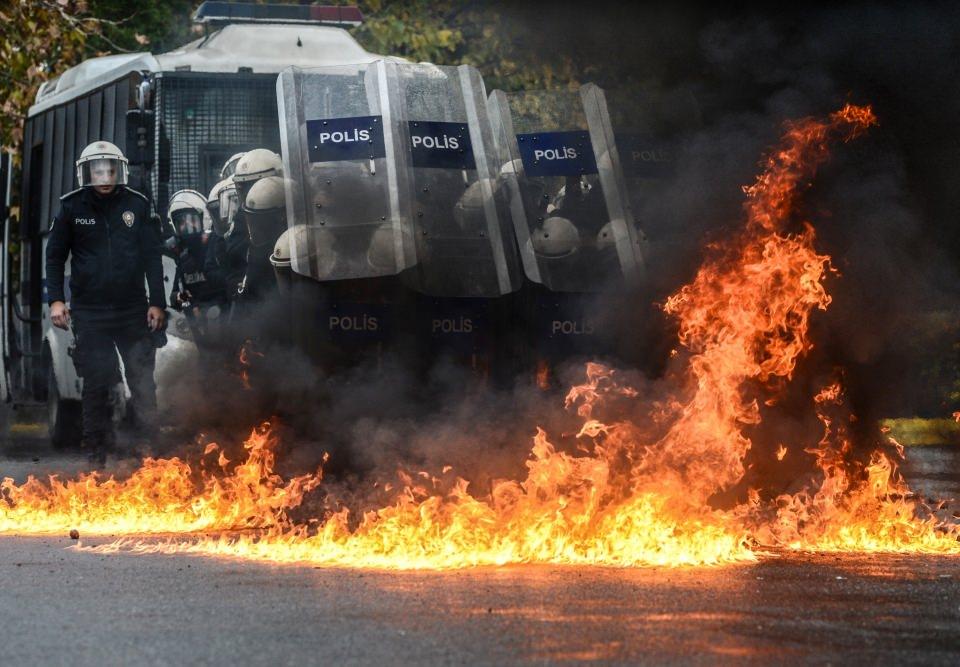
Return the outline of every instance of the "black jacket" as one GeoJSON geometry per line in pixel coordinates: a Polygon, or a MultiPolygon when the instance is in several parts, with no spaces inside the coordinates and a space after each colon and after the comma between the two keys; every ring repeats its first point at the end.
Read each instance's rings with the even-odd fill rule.
{"type": "Polygon", "coordinates": [[[204,271],[207,278],[224,287],[228,297],[232,299],[236,297],[237,287],[244,277],[246,269],[246,262],[249,245],[249,239],[242,215],[238,213],[234,223],[234,230],[226,238],[214,234],[210,239],[205,258],[204,271]]]}
{"type": "Polygon", "coordinates": [[[202,305],[223,303],[227,300],[223,284],[218,281],[218,276],[208,276],[205,271],[205,263],[214,235],[205,233],[190,236],[184,239],[180,239],[174,249],[176,255],[177,269],[171,293],[171,301],[177,293],[185,290],[191,293],[194,305],[202,305]]]}
{"type": "Polygon", "coordinates": [[[60,210],[52,224],[46,250],[46,282],[48,302],[65,301],[64,286],[64,270],[67,257],[71,255],[70,298],[72,309],[106,310],[132,307],[148,302],[143,279],[149,285],[149,306],[166,307],[161,251],[160,229],[156,219],[151,217],[151,208],[147,197],[134,190],[120,185],[110,196],[100,197],[90,188],[82,188],[62,196],[60,210]]]}

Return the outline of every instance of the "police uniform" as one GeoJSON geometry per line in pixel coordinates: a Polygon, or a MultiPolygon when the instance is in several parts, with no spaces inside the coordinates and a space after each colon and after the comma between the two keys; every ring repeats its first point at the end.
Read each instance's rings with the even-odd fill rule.
{"type": "Polygon", "coordinates": [[[147,306],[166,309],[159,223],[152,217],[149,201],[143,194],[119,184],[112,193],[103,197],[87,186],[61,197],[61,207],[52,225],[46,250],[46,283],[48,303],[68,300],[64,290],[64,270],[68,254],[71,259],[69,295],[72,324],[76,341],[75,364],[82,379],[83,442],[92,449],[108,446],[112,438],[109,390],[116,377],[116,349],[120,352],[137,416],[149,424],[156,412],[156,387],[153,376],[155,364],[155,345],[147,324],[147,306]],[[150,294],[144,289],[145,277],[150,294]]]}
{"type": "Polygon", "coordinates": [[[171,291],[171,299],[175,298],[177,293],[183,291],[189,292],[193,303],[200,306],[221,305],[227,300],[223,284],[218,281],[218,275],[208,276],[205,270],[206,259],[213,236],[203,232],[179,241],[175,249],[177,266],[173,287],[171,291]]]}
{"type": "Polygon", "coordinates": [[[237,297],[237,287],[245,275],[249,241],[245,223],[242,218],[242,214],[238,213],[234,222],[234,229],[226,236],[214,235],[210,238],[204,261],[204,272],[207,279],[218,285],[222,285],[227,297],[232,300],[237,297]]]}

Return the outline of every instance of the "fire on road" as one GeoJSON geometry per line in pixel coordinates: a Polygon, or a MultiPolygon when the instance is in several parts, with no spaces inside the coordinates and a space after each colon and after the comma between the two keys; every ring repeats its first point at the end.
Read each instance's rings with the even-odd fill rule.
{"type": "Polygon", "coordinates": [[[612,369],[589,363],[585,382],[569,390],[566,404],[582,418],[580,454],[560,451],[538,430],[524,479],[496,482],[489,495],[477,495],[447,468],[407,476],[393,503],[352,520],[346,509],[304,523],[292,514],[323,483],[322,470],[285,478],[276,472],[276,440],[267,426],[256,430],[245,444],[245,458],[233,462],[218,445],[207,444],[194,460],[148,458],[129,477],[113,479],[90,473],[67,479],[3,481],[0,508],[0,560],[9,606],[7,656],[26,661],[129,661],[158,656],[173,661],[304,659],[405,661],[609,660],[650,659],[890,659],[900,652],[929,661],[955,662],[960,543],[949,508],[913,491],[884,451],[857,460],[843,424],[850,420],[839,379],[826,384],[809,402],[822,426],[819,441],[778,445],[769,456],[780,465],[806,455],[818,471],[810,485],[789,494],[754,488],[734,506],[720,507],[712,497],[745,478],[744,458],[753,445],[745,427],[761,423],[761,404],[770,407],[811,345],[807,332],[810,313],[831,303],[825,285],[831,259],[816,252],[810,224],[789,230],[799,190],[826,158],[829,138],[851,139],[876,122],[868,108],[847,107],[825,119],[793,122],[747,195],[745,231],[704,264],[698,276],[665,304],[681,325],[676,394],[633,421],[605,422],[598,417],[607,401],[644,398],[612,369]],[[438,573],[384,572],[396,570],[458,570],[438,573]],[[68,552],[68,529],[81,539],[68,552]]]}
{"type": "Polygon", "coordinates": [[[869,108],[849,105],[823,119],[809,118],[789,123],[754,184],[746,188],[745,225],[728,243],[715,247],[694,279],[666,301],[665,311],[677,319],[682,353],[668,379],[673,392],[647,405],[637,389],[622,382],[616,370],[588,362],[585,382],[570,389],[565,403],[581,417],[581,453],[558,451],[545,432],[537,428],[525,479],[497,481],[488,495],[478,495],[449,467],[406,475],[392,502],[354,519],[346,507],[299,523],[288,514],[322,483],[322,471],[285,479],[275,472],[275,442],[267,425],[255,431],[245,445],[246,460],[231,462],[215,443],[207,444],[194,467],[180,459],[145,459],[143,466],[123,481],[90,474],[66,481],[2,482],[0,534],[37,534],[77,529],[82,533],[131,535],[257,529],[253,534],[183,538],[160,543],[118,542],[99,549],[103,553],[120,550],[201,553],[279,562],[392,569],[440,569],[520,563],[638,566],[683,566],[755,561],[765,548],[839,552],[960,553],[957,523],[913,494],[898,472],[895,460],[877,442],[869,456],[859,456],[845,425],[856,419],[845,404],[841,378],[832,379],[807,400],[821,426],[818,440],[781,444],[771,454],[780,464],[805,456],[816,470],[809,482],[791,493],[777,493],[762,480],[742,490],[734,505],[720,508],[714,498],[744,483],[748,470],[744,462],[754,445],[747,429],[761,425],[764,407],[776,406],[803,356],[813,347],[808,334],[810,315],[832,302],[824,284],[831,272],[830,257],[816,253],[814,227],[794,218],[802,190],[827,158],[830,141],[855,139],[878,121],[869,108]],[[636,401],[635,415],[609,424],[597,418],[606,403],[625,398],[636,401]]]}

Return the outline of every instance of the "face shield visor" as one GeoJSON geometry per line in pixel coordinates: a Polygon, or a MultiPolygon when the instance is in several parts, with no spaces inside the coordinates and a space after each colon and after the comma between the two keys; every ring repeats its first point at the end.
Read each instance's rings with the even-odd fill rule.
{"type": "Polygon", "coordinates": [[[81,163],[77,168],[78,174],[78,182],[81,187],[94,186],[108,186],[125,185],[127,181],[127,166],[125,162],[117,159],[107,158],[98,158],[81,163]]]}
{"type": "Polygon", "coordinates": [[[212,224],[212,231],[218,235],[223,236],[226,230],[220,218],[220,206],[219,199],[207,201],[206,206],[207,212],[212,224]]]}
{"type": "Polygon", "coordinates": [[[249,237],[251,245],[262,248],[268,246],[272,249],[278,238],[287,228],[285,209],[281,208],[276,209],[254,210],[244,208],[244,214],[248,228],[249,237]]]}
{"type": "Polygon", "coordinates": [[[221,170],[220,177],[222,179],[229,178],[235,174],[237,165],[243,156],[242,152],[233,156],[225,163],[221,170]]]}
{"type": "Polygon", "coordinates": [[[235,183],[239,206],[244,206],[246,195],[257,181],[255,179],[250,181],[244,181],[235,183]]]}
{"type": "Polygon", "coordinates": [[[236,213],[240,210],[239,197],[236,188],[224,188],[219,194],[218,205],[219,215],[225,231],[232,224],[236,213]]]}
{"type": "Polygon", "coordinates": [[[191,209],[183,209],[174,212],[171,216],[174,227],[179,238],[203,233],[203,216],[201,212],[191,209]]]}

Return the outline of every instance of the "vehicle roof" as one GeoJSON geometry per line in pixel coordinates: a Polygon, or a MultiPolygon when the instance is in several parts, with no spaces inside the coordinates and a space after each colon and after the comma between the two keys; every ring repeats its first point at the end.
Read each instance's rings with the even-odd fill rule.
{"type": "Polygon", "coordinates": [[[232,73],[243,67],[255,73],[278,73],[289,66],[308,67],[372,62],[385,57],[365,51],[347,31],[341,28],[321,25],[231,24],[168,53],[155,55],[146,52],[104,56],[89,59],[41,85],[28,115],[32,116],[49,108],[64,103],[134,72],[163,72],[189,69],[194,72],[232,73]]]}

